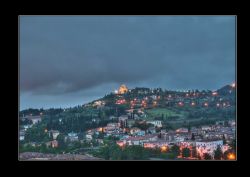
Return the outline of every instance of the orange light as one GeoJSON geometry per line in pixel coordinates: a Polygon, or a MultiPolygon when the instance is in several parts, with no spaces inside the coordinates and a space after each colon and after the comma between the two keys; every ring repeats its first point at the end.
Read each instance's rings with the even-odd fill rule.
{"type": "Polygon", "coordinates": [[[124,143],[122,142],[117,142],[118,146],[123,147],[124,145],[124,143]]]}
{"type": "Polygon", "coordinates": [[[236,158],[234,153],[229,153],[228,155],[228,159],[231,160],[235,160],[235,158],[236,158]]]}
{"type": "Polygon", "coordinates": [[[161,148],[161,152],[166,152],[167,150],[167,146],[162,146],[161,148]]]}

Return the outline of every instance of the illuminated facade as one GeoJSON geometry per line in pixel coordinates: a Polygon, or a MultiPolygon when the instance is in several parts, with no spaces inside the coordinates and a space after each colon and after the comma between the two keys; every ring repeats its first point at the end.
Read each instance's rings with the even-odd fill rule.
{"type": "Polygon", "coordinates": [[[126,85],[122,84],[124,85],[121,85],[118,91],[118,94],[123,94],[127,92],[128,92],[128,87],[127,89],[126,85]]]}

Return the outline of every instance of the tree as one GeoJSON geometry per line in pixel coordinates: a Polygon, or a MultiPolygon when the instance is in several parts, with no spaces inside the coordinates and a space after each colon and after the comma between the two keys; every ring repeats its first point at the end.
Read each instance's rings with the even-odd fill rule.
{"type": "Polygon", "coordinates": [[[223,157],[224,160],[228,160],[228,156],[230,152],[229,150],[228,150],[224,152],[223,157]]]}
{"type": "Polygon", "coordinates": [[[60,149],[63,149],[67,147],[67,144],[65,143],[64,136],[61,134],[60,133],[57,137],[58,145],[60,149]]]}
{"type": "Polygon", "coordinates": [[[42,143],[41,147],[39,149],[41,150],[38,150],[42,153],[46,153],[47,151],[47,149],[46,144],[42,143]]]}
{"type": "Polygon", "coordinates": [[[217,160],[221,160],[223,156],[223,153],[220,146],[218,145],[216,150],[214,152],[214,159],[217,160]]]}
{"type": "Polygon", "coordinates": [[[183,148],[182,152],[182,156],[185,157],[190,157],[191,153],[189,148],[183,148]]]}
{"type": "Polygon", "coordinates": [[[210,154],[206,153],[205,152],[203,156],[205,160],[211,160],[212,158],[212,156],[210,154]]]}
{"type": "Polygon", "coordinates": [[[170,150],[170,152],[172,152],[175,156],[175,157],[179,155],[180,154],[180,150],[179,146],[175,145],[173,145],[170,150]]]}

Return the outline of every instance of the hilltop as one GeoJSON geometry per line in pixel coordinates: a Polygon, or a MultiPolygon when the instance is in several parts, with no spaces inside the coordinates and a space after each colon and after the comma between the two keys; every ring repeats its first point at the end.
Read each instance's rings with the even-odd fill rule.
{"type": "Polygon", "coordinates": [[[89,103],[71,108],[61,109],[28,109],[20,112],[20,117],[28,115],[41,115],[47,127],[54,127],[59,125],[59,120],[65,122],[65,124],[71,123],[69,127],[61,128],[68,132],[73,127],[79,131],[84,130],[84,126],[89,127],[93,127],[107,123],[113,119],[125,114],[133,118],[144,120],[161,120],[165,122],[175,123],[187,121],[192,122],[207,119],[205,120],[230,119],[235,119],[235,86],[227,85],[215,91],[205,90],[192,90],[180,91],[164,90],[160,88],[151,89],[147,88],[140,88],[128,89],[121,93],[116,93],[112,92],[99,99],[93,101],[89,103]],[[81,124],[82,126],[74,125],[76,124],[81,124]]]}
{"type": "MultiPolygon", "coordinates": [[[[107,159],[110,158],[105,149],[110,147],[109,151],[113,152],[115,148],[120,154],[124,153],[114,144],[117,144],[122,147],[125,140],[128,145],[132,140],[135,144],[141,141],[155,141],[159,140],[169,144],[171,140],[162,139],[162,134],[172,134],[175,132],[174,142],[178,145],[178,141],[193,140],[190,131],[199,130],[198,132],[203,132],[201,127],[217,127],[215,132],[210,132],[205,136],[206,132],[201,134],[197,137],[197,141],[220,137],[221,142],[226,140],[232,144],[234,137],[235,124],[236,94],[235,85],[227,85],[215,91],[205,90],[200,91],[198,90],[176,91],[164,90],[160,88],[151,89],[147,88],[140,88],[128,89],[124,84],[119,91],[108,94],[101,98],[86,104],[64,109],[29,109],[20,111],[20,152],[39,152],[57,154],[70,154],[88,155],[85,153],[90,153],[95,156],[107,159]],[[177,131],[183,131],[189,135],[180,139],[177,131]],[[224,136],[226,130],[227,132],[226,139],[224,136]],[[223,126],[216,126],[223,123],[223,126]]],[[[133,152],[133,158],[138,158],[136,151],[142,151],[146,158],[153,157],[158,157],[151,154],[152,152],[140,147],[135,146],[127,149],[129,152],[124,154],[125,159],[130,158],[129,154],[133,152]]],[[[79,158],[65,155],[59,158],[79,158]]],[[[41,155],[41,159],[47,159],[51,157],[41,155]]],[[[34,157],[40,159],[40,155],[34,157]]],[[[88,158],[85,155],[80,158],[88,158]]],[[[35,159],[32,157],[26,159],[35,159]]]]}

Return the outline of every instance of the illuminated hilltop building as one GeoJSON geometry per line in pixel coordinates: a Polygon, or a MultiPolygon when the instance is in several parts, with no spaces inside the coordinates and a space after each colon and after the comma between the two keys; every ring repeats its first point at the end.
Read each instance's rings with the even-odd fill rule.
{"type": "Polygon", "coordinates": [[[126,85],[122,84],[119,89],[118,92],[118,94],[123,94],[127,92],[128,92],[128,87],[127,89],[126,85]]]}

